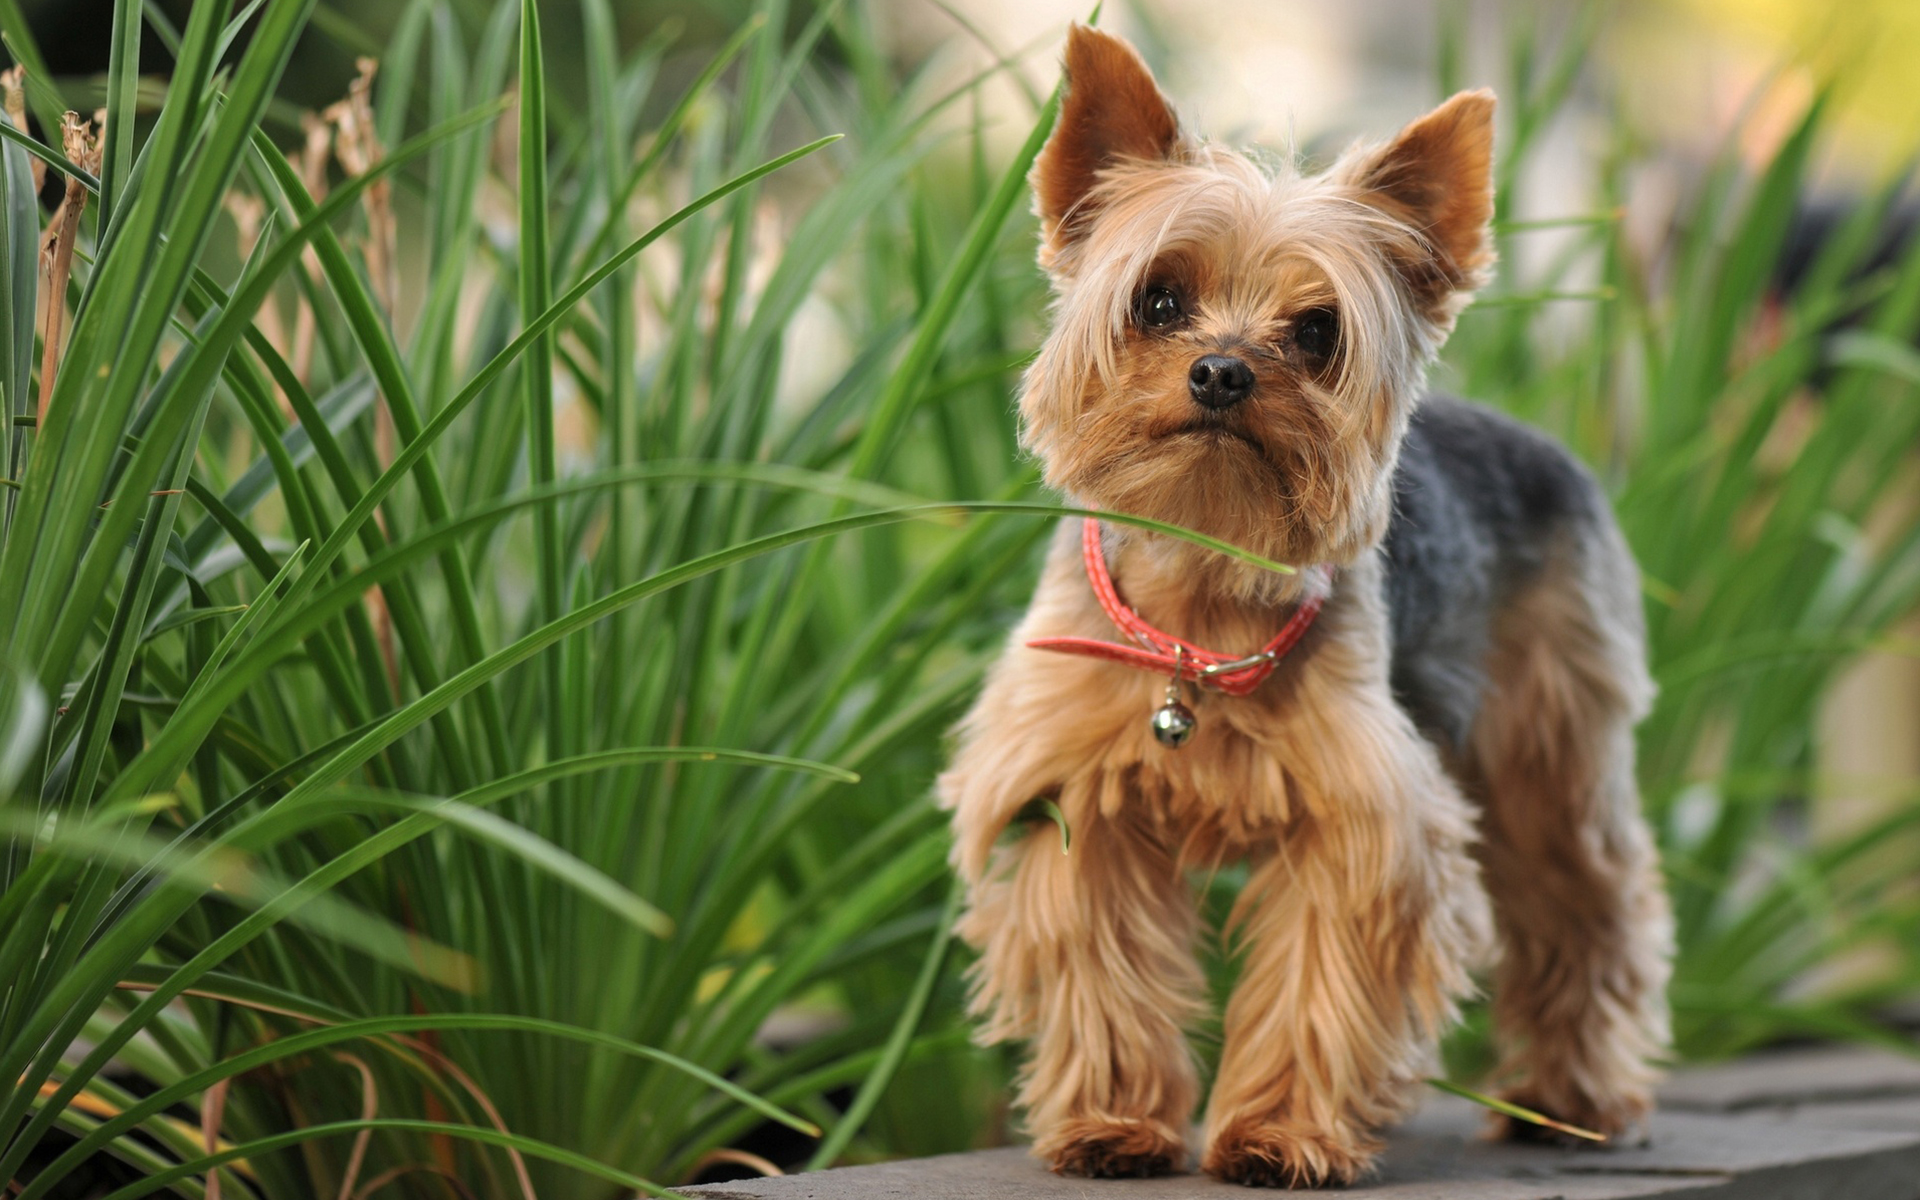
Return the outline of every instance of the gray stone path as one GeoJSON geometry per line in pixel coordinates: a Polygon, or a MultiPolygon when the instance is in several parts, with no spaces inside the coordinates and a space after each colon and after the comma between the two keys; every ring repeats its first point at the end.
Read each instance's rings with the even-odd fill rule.
{"type": "MultiPolygon", "coordinates": [[[[1488,1143],[1478,1138],[1483,1111],[1467,1102],[1436,1095],[1413,1120],[1393,1134],[1381,1173],[1366,1185],[1330,1193],[1346,1200],[1607,1200],[1632,1197],[1679,1197],[1706,1200],[1920,1200],[1920,1060],[1882,1051],[1842,1049],[1782,1053],[1680,1074],[1667,1085],[1648,1147],[1580,1150],[1488,1143]]],[[[1149,1180],[1091,1180],[1055,1177],[1017,1147],[777,1178],[722,1183],[680,1190],[715,1200],[978,1200],[990,1197],[1030,1197],[1036,1200],[1128,1200],[1245,1197],[1248,1192],[1194,1174],[1149,1180]]]]}

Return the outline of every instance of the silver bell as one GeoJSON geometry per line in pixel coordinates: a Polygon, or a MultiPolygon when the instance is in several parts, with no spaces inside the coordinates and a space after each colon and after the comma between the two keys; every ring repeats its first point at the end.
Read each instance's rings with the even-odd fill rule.
{"type": "Polygon", "coordinates": [[[1181,689],[1184,661],[1184,647],[1176,643],[1173,654],[1174,664],[1172,675],[1167,685],[1163,705],[1152,714],[1151,725],[1156,741],[1170,749],[1179,749],[1189,740],[1197,726],[1197,717],[1181,700],[1181,689]]]}
{"type": "Polygon", "coordinates": [[[1193,712],[1175,696],[1171,687],[1166,702],[1153,713],[1151,724],[1154,736],[1161,745],[1171,749],[1178,749],[1188,741],[1197,727],[1197,720],[1193,712]]]}

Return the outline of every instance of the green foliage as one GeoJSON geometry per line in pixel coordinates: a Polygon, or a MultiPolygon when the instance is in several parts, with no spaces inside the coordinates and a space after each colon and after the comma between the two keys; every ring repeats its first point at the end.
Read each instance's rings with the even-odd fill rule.
{"type": "MultiPolygon", "coordinates": [[[[33,311],[38,226],[23,135],[0,142],[0,385],[9,418],[0,556],[0,1175],[44,1196],[103,1151],[159,1187],[197,1197],[217,1167],[278,1196],[388,1191],[595,1194],[682,1181],[707,1153],[766,1123],[823,1135],[814,1159],[947,1149],[998,1136],[1004,1063],[966,1045],[943,820],[927,799],[941,740],[1028,594],[1048,507],[1015,448],[1010,392],[1044,313],[1021,184],[1051,110],[1036,96],[1030,134],[1009,162],[987,142],[967,87],[889,79],[857,5],[760,5],[724,46],[680,52],[665,33],[623,51],[609,0],[581,0],[584,58],[561,65],[543,48],[534,4],[409,1],[398,14],[368,114],[387,152],[367,171],[327,181],[260,132],[297,35],[341,22],[304,1],[192,5],[163,105],[140,118],[128,47],[146,6],[118,0],[103,160],[69,294],[71,333],[42,422],[33,311]],[[197,1100],[217,1148],[167,1113],[197,1100]],[[797,1044],[771,1040],[773,1016],[814,1026],[797,1044]],[[263,205],[256,237],[222,214],[263,205]],[[158,1090],[128,1095],[109,1063],[158,1090]]],[[[1665,831],[1685,953],[1675,992],[1683,1051],[1714,1055],[1801,1030],[1871,1035],[1873,1004],[1915,986],[1911,805],[1850,842],[1807,848],[1783,825],[1812,783],[1811,718],[1833,672],[1916,607],[1920,531],[1896,492],[1914,437],[1920,254],[1864,281],[1848,268],[1870,245],[1872,214],[1833,243],[1770,345],[1747,335],[1819,127],[1819,109],[1758,181],[1720,163],[1685,224],[1669,279],[1639,279],[1612,223],[1587,224],[1573,252],[1462,321],[1448,364],[1460,386],[1558,429],[1607,474],[1648,574],[1661,705],[1642,736],[1648,801],[1665,831]],[[1860,985],[1807,998],[1794,982],[1868,941],[1900,948],[1860,985]],[[1517,299],[1575,287],[1610,291],[1575,338],[1551,337],[1549,308],[1517,299]],[[1865,314],[1844,338],[1826,336],[1838,312],[1865,314]]],[[[1540,67],[1525,41],[1511,150],[1522,159],[1576,74],[1565,57],[1540,67]]]]}
{"type": "MultiPolygon", "coordinates": [[[[909,81],[885,108],[867,104],[821,63],[867,50],[859,17],[823,10],[788,41],[785,6],[771,2],[688,81],[664,37],[620,53],[606,4],[586,0],[588,108],[548,91],[534,6],[502,2],[472,26],[455,7],[417,2],[404,11],[370,113],[391,147],[376,167],[313,194],[318,178],[257,130],[308,6],[270,3],[232,61],[220,52],[246,12],[199,4],[181,31],[168,101],[144,128],[119,56],[68,342],[44,423],[32,415],[33,330],[15,317],[0,365],[12,420],[3,564],[5,860],[2,864],[0,1173],[43,1195],[98,1148],[129,1161],[189,1193],[234,1154],[271,1194],[330,1193],[396,1172],[395,1187],[443,1195],[445,1170],[487,1193],[682,1179],[703,1153],[770,1118],[827,1138],[825,1158],[849,1148],[903,1066],[955,1054],[956,979],[929,928],[951,923],[943,827],[925,796],[938,745],[1019,593],[1050,507],[1030,505],[1005,400],[1020,344],[982,294],[1034,289],[1007,268],[1024,163],[983,165],[969,189],[994,197],[954,249],[928,242],[905,260],[903,188],[969,97],[909,81]],[[808,390],[779,384],[806,306],[860,342],[840,379],[808,390]],[[857,997],[860,1020],[792,1052],[756,1040],[776,1009],[845,1010],[857,997]],[[162,1110],[230,1080],[207,1118],[234,1151],[207,1155],[162,1110]],[[228,195],[256,196],[269,220],[235,256],[228,195]],[[761,227],[773,184],[801,219],[784,252],[761,227]],[[137,1106],[100,1073],[117,1060],[163,1089],[137,1106]],[[22,1164],[52,1127],[84,1138],[36,1175],[22,1164]],[[519,148],[503,162],[489,141],[510,92],[519,148]],[[932,412],[999,445],[925,437],[932,412]],[[388,279],[398,254],[420,293],[393,310],[388,279]],[[1004,496],[973,507],[917,504],[921,496],[1004,496]],[[821,1095],[852,1084],[861,1091],[844,1118],[821,1095]],[[511,222],[481,216],[504,193],[511,222]]],[[[8,285],[32,290],[36,223],[27,197],[4,245],[8,285]]],[[[7,140],[0,179],[20,201],[27,150],[7,140]]]]}

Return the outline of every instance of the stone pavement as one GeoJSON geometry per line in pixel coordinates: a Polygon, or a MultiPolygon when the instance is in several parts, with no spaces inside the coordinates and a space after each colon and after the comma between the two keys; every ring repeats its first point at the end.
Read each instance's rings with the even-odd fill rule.
{"type": "MultiPolygon", "coordinates": [[[[1477,1138],[1484,1112],[1468,1102],[1436,1094],[1415,1118],[1392,1135],[1381,1173],[1365,1185],[1330,1193],[1342,1200],[1609,1200],[1632,1197],[1684,1197],[1688,1200],[1920,1200],[1920,1060],[1878,1050],[1824,1049],[1778,1053],[1680,1073],[1665,1088],[1649,1145],[1640,1148],[1578,1149],[1488,1143],[1477,1138]]],[[[981,1200],[1008,1196],[1041,1200],[1177,1200],[1247,1196],[1246,1191],[1195,1174],[1148,1180],[1093,1180],[1055,1177],[1016,1147],[777,1178],[727,1182],[679,1190],[711,1200],[981,1200]]]]}

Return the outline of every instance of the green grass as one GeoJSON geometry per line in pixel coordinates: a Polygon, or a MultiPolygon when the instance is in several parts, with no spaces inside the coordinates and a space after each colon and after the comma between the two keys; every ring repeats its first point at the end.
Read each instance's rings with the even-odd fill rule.
{"type": "MultiPolygon", "coordinates": [[[[585,55],[561,62],[543,44],[532,3],[403,4],[372,97],[385,161],[314,196],[303,162],[262,130],[299,31],[343,28],[330,8],[267,0],[248,38],[225,48],[246,6],[194,4],[157,112],[126,55],[142,6],[120,0],[103,161],[68,296],[71,335],[41,423],[29,153],[62,160],[9,129],[0,156],[0,388],[9,418],[0,538],[0,1175],[46,1195],[99,1150],[158,1188],[198,1197],[216,1166],[277,1197],[383,1189],[446,1197],[450,1171],[476,1194],[608,1194],[681,1182],[702,1156],[767,1123],[822,1134],[812,1163],[953,1148],[1003,1133],[1004,1056],[966,1046],[944,827],[926,792],[952,722],[1028,594],[1051,507],[1015,449],[1010,394],[1044,312],[1022,179],[1051,115],[1042,96],[1011,159],[981,129],[973,89],[890,75],[856,3],[793,10],[769,0],[721,46],[620,45],[609,0],[581,0],[585,55]],[[848,340],[824,385],[793,385],[824,324],[848,340]],[[269,217],[256,246],[237,245],[228,194],[256,197],[269,217]],[[772,1015],[819,1018],[798,1045],[760,1039],[772,1015]],[[169,1119],[172,1104],[197,1106],[225,1148],[169,1119]],[[397,252],[404,287],[392,312],[374,267],[397,252]],[[379,245],[381,203],[396,215],[398,245],[379,245]]],[[[1811,846],[1792,824],[1821,780],[1812,717],[1834,673],[1917,608],[1920,530],[1897,488],[1915,442],[1920,253],[1877,280],[1854,278],[1867,218],[1794,299],[1781,342],[1758,347],[1746,332],[1821,130],[1819,110],[1759,179],[1721,162],[1687,215],[1670,275],[1644,280],[1611,221],[1582,223],[1574,253],[1463,318],[1443,376],[1562,433],[1606,475],[1647,572],[1660,706],[1642,734],[1645,791],[1665,840],[1684,946],[1674,993],[1682,1052],[1707,1057],[1805,1033],[1887,1038],[1874,1014],[1918,985],[1912,800],[1852,842],[1811,846]],[[1537,296],[1600,290],[1581,338],[1554,337],[1537,296]],[[1872,972],[1811,994],[1796,981],[1869,945],[1872,972]],[[1858,308],[1861,322],[1834,338],[1827,319],[1858,308]]],[[[1578,61],[1517,37],[1506,97],[1508,185],[1575,77],[1578,61]]],[[[1624,129],[1606,179],[1615,196],[1632,158],[1624,129]]]]}

